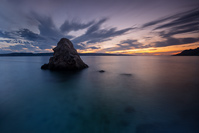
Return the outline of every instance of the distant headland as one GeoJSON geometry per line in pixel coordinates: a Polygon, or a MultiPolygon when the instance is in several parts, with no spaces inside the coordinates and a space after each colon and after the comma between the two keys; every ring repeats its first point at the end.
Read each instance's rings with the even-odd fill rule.
{"type": "Polygon", "coordinates": [[[199,56],[199,47],[195,49],[193,49],[185,50],[178,54],[174,55],[175,56],[199,56]]]}

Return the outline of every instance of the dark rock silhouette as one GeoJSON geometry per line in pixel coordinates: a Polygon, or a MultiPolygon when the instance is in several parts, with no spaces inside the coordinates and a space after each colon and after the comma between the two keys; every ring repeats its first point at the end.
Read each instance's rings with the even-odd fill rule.
{"type": "Polygon", "coordinates": [[[102,70],[99,70],[100,73],[104,73],[106,71],[102,70]]]}
{"type": "Polygon", "coordinates": [[[195,49],[185,50],[180,53],[175,55],[176,56],[199,56],[199,47],[195,49]]]}
{"type": "Polygon", "coordinates": [[[44,70],[48,69],[49,64],[48,66],[48,64],[45,64],[41,66],[41,69],[45,69],[44,70]]]}
{"type": "Polygon", "coordinates": [[[64,38],[62,38],[58,43],[56,47],[52,50],[54,51],[53,58],[52,56],[49,60],[49,63],[47,64],[42,65],[41,68],[42,69],[59,70],[65,71],[70,70],[80,70],[88,67],[88,65],[83,62],[78,54],[76,50],[73,46],[72,42],[68,39],[64,38]]]}

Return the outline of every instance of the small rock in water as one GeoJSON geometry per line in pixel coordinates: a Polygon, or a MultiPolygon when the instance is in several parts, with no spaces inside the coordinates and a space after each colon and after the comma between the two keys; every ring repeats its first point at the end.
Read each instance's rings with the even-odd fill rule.
{"type": "Polygon", "coordinates": [[[103,70],[99,70],[100,73],[106,72],[103,70]]]}
{"type": "Polygon", "coordinates": [[[78,70],[83,69],[88,67],[88,65],[83,62],[80,57],[76,50],[73,46],[72,42],[68,39],[64,38],[62,38],[58,43],[56,47],[52,50],[54,51],[53,58],[52,56],[49,60],[49,63],[42,66],[41,65],[41,69],[59,70],[65,70],[63,71],[72,70],[78,70]]]}
{"type": "Polygon", "coordinates": [[[45,69],[44,70],[48,69],[48,64],[45,64],[41,66],[41,69],[45,69]]]}

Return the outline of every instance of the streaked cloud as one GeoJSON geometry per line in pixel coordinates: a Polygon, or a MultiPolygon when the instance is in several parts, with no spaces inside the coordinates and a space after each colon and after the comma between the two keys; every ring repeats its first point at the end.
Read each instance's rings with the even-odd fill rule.
{"type": "Polygon", "coordinates": [[[176,45],[180,45],[194,43],[199,41],[199,39],[197,38],[177,38],[169,37],[164,41],[159,41],[154,43],[156,44],[152,46],[157,47],[162,47],[176,45]]]}
{"type": "Polygon", "coordinates": [[[155,44],[151,46],[155,47],[163,47],[175,45],[182,45],[186,44],[195,43],[199,41],[199,38],[190,37],[184,38],[177,38],[172,36],[177,35],[185,34],[189,33],[190,34],[195,33],[199,33],[199,10],[198,8],[194,8],[194,9],[184,12],[180,13],[167,17],[153,21],[147,23],[142,26],[142,28],[147,28],[153,26],[153,32],[157,33],[162,39],[163,37],[163,41],[157,41],[153,43],[155,44]]]}
{"type": "Polygon", "coordinates": [[[20,39],[26,40],[26,42],[33,41],[35,42],[31,42],[31,46],[35,46],[42,50],[49,49],[50,49],[57,44],[56,43],[60,40],[58,39],[65,37],[69,39],[74,38],[72,41],[77,49],[98,49],[101,47],[95,46],[90,46],[87,44],[94,44],[98,42],[103,42],[109,40],[111,40],[113,36],[114,37],[126,34],[127,32],[132,30],[133,28],[130,27],[125,29],[117,30],[117,28],[116,27],[107,29],[101,29],[102,23],[103,25],[106,21],[107,23],[108,18],[103,18],[99,20],[94,20],[85,24],[81,23],[81,21],[79,22],[73,22],[67,23],[70,22],[66,20],[60,28],[60,29],[56,27],[51,17],[50,17],[39,15],[35,13],[30,13],[32,21],[37,21],[38,23],[38,27],[39,33],[33,33],[35,32],[28,30],[30,29],[20,29],[16,31],[0,31],[0,37],[3,38],[8,38],[11,40],[4,40],[6,43],[13,42],[13,39],[16,39],[15,43],[18,44],[23,44],[21,45],[17,45],[16,47],[7,47],[7,49],[9,48],[12,50],[15,48],[22,51],[23,49],[21,48],[25,48],[31,50],[32,47],[25,47],[24,45],[24,41],[20,41],[20,39]],[[80,29],[86,29],[86,30],[85,34],[75,38],[72,36],[64,32],[66,32],[79,30],[80,29]]]}
{"type": "Polygon", "coordinates": [[[71,31],[76,31],[87,28],[93,24],[95,22],[93,21],[86,23],[81,23],[81,21],[74,21],[76,20],[71,21],[67,20],[61,25],[60,30],[65,33],[66,32],[67,33],[71,31]]]}
{"type": "Polygon", "coordinates": [[[129,39],[125,40],[120,41],[120,43],[118,44],[116,44],[116,46],[104,49],[102,50],[105,51],[114,51],[129,50],[135,49],[139,48],[137,49],[147,48],[151,46],[149,45],[145,45],[141,43],[138,42],[138,40],[134,40],[129,39]]]}
{"type": "Polygon", "coordinates": [[[90,52],[98,52],[102,51],[106,52],[110,51],[114,52],[115,51],[142,50],[142,49],[146,51],[150,48],[158,48],[172,46],[187,45],[191,46],[190,43],[197,44],[198,39],[195,34],[199,33],[199,9],[197,5],[199,4],[198,0],[186,1],[188,0],[169,0],[165,1],[149,0],[117,0],[119,1],[111,0],[107,1],[105,0],[95,1],[91,0],[79,1],[81,0],[74,1],[56,0],[58,1],[50,0],[36,0],[32,1],[26,0],[2,0],[0,6],[0,53],[5,52],[14,51],[25,52],[29,51],[38,52],[46,52],[53,48],[59,40],[61,38],[65,37],[69,39],[74,43],[74,47],[84,52],[88,50],[90,52]]]}
{"type": "Polygon", "coordinates": [[[89,27],[85,34],[82,35],[72,40],[76,43],[85,42],[86,40],[87,44],[96,43],[107,41],[111,39],[113,37],[114,37],[126,34],[128,32],[134,29],[134,28],[131,27],[119,30],[118,31],[116,27],[112,28],[101,29],[102,24],[104,24],[108,19],[106,18],[102,18],[104,19],[100,19],[98,22],[94,23],[91,27],[89,27]]]}

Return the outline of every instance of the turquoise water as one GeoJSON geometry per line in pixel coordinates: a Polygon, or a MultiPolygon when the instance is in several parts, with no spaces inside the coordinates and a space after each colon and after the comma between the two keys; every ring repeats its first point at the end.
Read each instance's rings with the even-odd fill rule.
{"type": "Polygon", "coordinates": [[[89,68],[76,73],[68,72],[54,72],[40,69],[41,65],[48,62],[49,57],[0,57],[0,133],[92,133],[199,133],[199,127],[199,57],[156,56],[84,56],[80,57],[89,65],[89,68]],[[99,73],[98,70],[105,70],[105,73],[99,73]]]}

